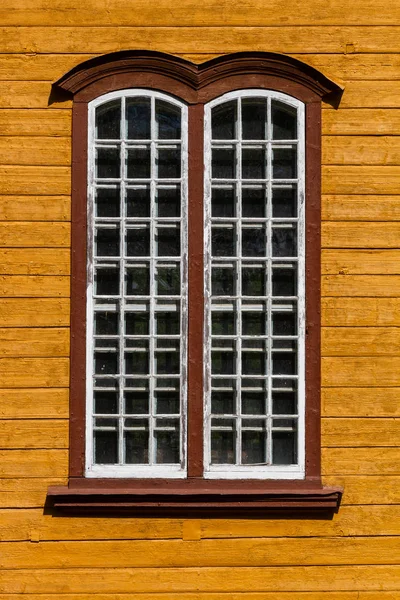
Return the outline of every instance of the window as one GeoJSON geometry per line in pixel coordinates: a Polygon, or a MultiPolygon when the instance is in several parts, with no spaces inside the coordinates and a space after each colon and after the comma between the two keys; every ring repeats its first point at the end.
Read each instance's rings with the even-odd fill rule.
{"type": "Polygon", "coordinates": [[[244,508],[335,510],[340,500],[340,489],[322,487],[320,477],[319,368],[319,242],[320,119],[321,97],[339,90],[319,73],[295,60],[273,55],[232,55],[198,66],[157,53],[122,53],[90,61],[58,82],[59,88],[74,93],[73,132],[73,224],[70,484],[67,489],[52,488],[48,493],[57,507],[104,506],[130,506],[140,510],[160,508],[231,509],[239,503],[244,508]]]}

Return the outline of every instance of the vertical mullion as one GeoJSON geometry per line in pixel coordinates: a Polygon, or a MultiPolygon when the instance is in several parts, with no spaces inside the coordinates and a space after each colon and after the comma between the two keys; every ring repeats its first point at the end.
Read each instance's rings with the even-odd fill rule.
{"type": "Polygon", "coordinates": [[[150,214],[149,234],[150,236],[150,271],[149,275],[150,279],[149,327],[149,457],[148,455],[149,465],[155,464],[154,416],[155,360],[155,330],[154,326],[155,316],[155,249],[155,240],[156,228],[155,217],[155,179],[156,171],[155,167],[156,153],[156,145],[155,141],[156,137],[155,116],[155,98],[152,94],[151,99],[150,126],[150,214]]]}
{"type": "Polygon", "coordinates": [[[120,330],[119,339],[120,344],[119,351],[119,448],[119,464],[124,464],[124,440],[123,438],[124,430],[123,426],[124,422],[122,415],[124,412],[124,366],[125,344],[124,326],[125,310],[125,296],[124,291],[125,269],[125,216],[126,170],[126,132],[127,132],[125,115],[126,113],[126,107],[125,96],[121,97],[121,128],[120,132],[121,138],[121,147],[120,152],[121,162],[120,203],[120,291],[119,324],[120,330]]]}
{"type": "Polygon", "coordinates": [[[237,137],[238,141],[237,146],[237,164],[236,215],[237,219],[236,223],[237,231],[237,258],[236,262],[237,272],[237,287],[236,291],[237,299],[236,311],[237,319],[237,336],[236,355],[237,359],[236,380],[236,447],[236,464],[241,464],[242,448],[242,426],[241,411],[242,379],[242,280],[242,98],[237,98],[237,137]]]}
{"type": "Polygon", "coordinates": [[[188,117],[187,108],[181,108],[181,141],[180,145],[181,151],[181,179],[180,184],[181,198],[180,217],[181,253],[179,266],[181,277],[181,296],[179,302],[181,318],[180,341],[180,387],[179,391],[180,403],[180,460],[182,469],[187,468],[187,360],[187,345],[188,341],[187,312],[187,302],[188,284],[187,279],[188,265],[187,246],[188,242],[187,227],[188,195],[187,185],[188,173],[188,150],[187,146],[188,140],[188,117]]]}
{"type": "Polygon", "coordinates": [[[272,285],[272,165],[272,121],[271,98],[272,97],[268,96],[267,103],[267,200],[267,211],[266,215],[267,221],[267,337],[267,377],[266,381],[267,385],[266,411],[267,419],[267,445],[266,460],[267,464],[272,464],[272,381],[272,285]]]}

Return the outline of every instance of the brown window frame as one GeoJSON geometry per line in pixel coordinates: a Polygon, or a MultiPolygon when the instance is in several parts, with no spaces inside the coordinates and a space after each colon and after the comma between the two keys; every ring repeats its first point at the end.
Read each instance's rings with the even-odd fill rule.
{"type": "Polygon", "coordinates": [[[197,513],[254,514],[262,513],[329,514],[338,509],[342,492],[341,488],[324,488],[321,483],[320,378],[320,253],[321,219],[320,207],[321,185],[321,102],[323,98],[333,103],[339,99],[342,90],[318,71],[292,58],[270,53],[243,53],[224,56],[199,65],[161,53],[132,51],[107,55],[86,62],[71,71],[55,84],[54,97],[67,93],[73,98],[72,121],[72,218],[70,429],[69,482],[67,487],[50,487],[48,491],[48,505],[60,510],[77,511],[131,511],[142,514],[193,514],[197,513]],[[306,465],[305,479],[299,480],[212,480],[203,478],[203,348],[197,341],[203,338],[203,168],[204,104],[230,91],[249,88],[270,89],[292,95],[305,104],[306,222],[306,465]],[[85,478],[86,308],[87,133],[88,103],[103,94],[128,88],[146,88],[174,95],[188,105],[189,133],[189,327],[188,350],[188,477],[182,480],[85,478]]]}

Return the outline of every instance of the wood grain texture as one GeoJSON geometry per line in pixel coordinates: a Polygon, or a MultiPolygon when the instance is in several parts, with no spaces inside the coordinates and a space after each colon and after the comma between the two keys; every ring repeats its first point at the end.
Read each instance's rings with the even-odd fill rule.
{"type": "Polygon", "coordinates": [[[336,222],[330,221],[322,223],[322,246],[325,248],[336,248],[340,249],[347,248],[372,248],[376,249],[385,248],[399,248],[400,244],[400,223],[394,222],[379,222],[366,224],[362,222],[336,222]]]}
{"type": "Polygon", "coordinates": [[[22,508],[38,508],[43,515],[43,509],[46,499],[47,489],[49,485],[63,485],[67,484],[67,478],[58,478],[50,475],[46,478],[36,477],[23,477],[19,479],[15,478],[0,478],[0,507],[5,509],[16,508],[21,515],[23,514],[22,508]]]}
{"type": "Polygon", "coordinates": [[[21,299],[18,298],[14,299],[0,299],[0,327],[65,327],[69,325],[69,317],[70,307],[69,300],[65,299],[31,298],[27,298],[21,299]]]}
{"type": "Polygon", "coordinates": [[[24,195],[22,196],[0,196],[0,221],[70,221],[70,196],[30,196],[24,195]]]}
{"type": "MultiPolygon", "coordinates": [[[[398,135],[400,132],[400,116],[397,110],[368,108],[364,108],[360,109],[356,108],[336,111],[332,110],[323,111],[322,118],[322,133],[325,135],[353,135],[357,136],[366,135],[398,135]]],[[[380,87],[378,81],[376,86],[380,87]]],[[[358,192],[349,192],[353,194],[358,192]]]]}
{"type": "Polygon", "coordinates": [[[69,361],[67,358],[0,358],[0,387],[10,388],[39,387],[66,387],[69,383],[68,371],[69,361]]]}
{"type": "MultiPolygon", "coordinates": [[[[180,593],[179,598],[183,600],[275,600],[397,600],[398,596],[396,591],[354,592],[269,592],[261,592],[215,593],[211,592],[201,593],[192,592],[186,593],[187,592],[180,593]]],[[[128,594],[118,594],[118,598],[113,594],[96,594],[96,600],[176,600],[176,593],[146,594],[126,593],[128,594]]],[[[25,594],[27,600],[57,600],[55,595],[49,594],[25,594]]],[[[0,594],[0,600],[15,600],[15,595],[11,594],[0,594]]],[[[79,594],[79,600],[93,600],[93,595],[89,594],[79,594]]],[[[77,600],[76,595],[72,594],[63,594],[63,600],[77,600]]]]}
{"type": "Polygon", "coordinates": [[[321,391],[321,405],[322,415],[328,417],[400,417],[400,405],[399,400],[400,388],[370,388],[366,387],[348,388],[330,388],[324,387],[321,391]]]}
{"type": "Polygon", "coordinates": [[[61,449],[68,448],[68,420],[32,419],[27,420],[20,419],[16,420],[4,420],[0,422],[0,449],[61,449]]]}
{"type": "Polygon", "coordinates": [[[46,298],[69,297],[70,293],[70,278],[66,276],[0,276],[0,295],[3,297],[9,297],[46,298]]]}
{"type": "Polygon", "coordinates": [[[398,418],[358,418],[323,418],[321,423],[322,431],[322,447],[328,447],[394,447],[400,445],[400,423],[398,418]]]}
{"type": "Polygon", "coordinates": [[[326,296],[343,297],[347,296],[352,297],[371,297],[375,298],[379,297],[396,298],[400,295],[400,276],[378,275],[327,275],[322,277],[322,295],[326,296]]]}
{"type": "Polygon", "coordinates": [[[326,195],[322,197],[322,219],[328,221],[365,221],[369,222],[380,221],[400,221],[400,196],[370,195],[353,195],[326,195]]]}
{"type": "MultiPolygon", "coordinates": [[[[66,478],[68,475],[68,452],[65,450],[47,450],[27,449],[25,450],[0,450],[0,478],[10,479],[14,480],[16,479],[43,478],[52,479],[66,478]]],[[[48,491],[42,489],[41,496],[43,499],[43,493],[48,491]]],[[[43,486],[42,479],[39,485],[43,486]]]]}
{"type": "Polygon", "coordinates": [[[70,168],[66,167],[38,166],[20,166],[8,165],[6,166],[0,166],[0,193],[6,195],[21,195],[25,194],[30,195],[35,194],[39,188],[45,195],[59,194],[67,196],[70,192],[71,179],[70,168]]]}
{"type": "Polygon", "coordinates": [[[71,135],[71,111],[54,108],[50,108],[42,110],[26,109],[0,109],[0,135],[11,136],[26,136],[65,137],[71,135]]]}
{"type": "MultiPolygon", "coordinates": [[[[381,250],[377,249],[363,250],[350,250],[336,249],[334,250],[324,250],[322,253],[322,273],[327,274],[360,275],[360,274],[383,275],[397,275],[399,271],[400,250],[381,250]]],[[[369,225],[364,225],[368,229],[369,225]]]]}
{"type": "MultiPolygon", "coordinates": [[[[387,447],[361,447],[359,448],[324,448],[322,451],[322,471],[323,475],[331,475],[338,482],[334,485],[338,485],[343,475],[383,476],[400,475],[400,452],[399,448],[387,447]]],[[[370,490],[371,499],[374,491],[370,490]]],[[[386,491],[388,486],[384,486],[386,491]]]]}
{"type": "Polygon", "coordinates": [[[3,247],[18,247],[22,248],[27,247],[31,248],[36,247],[52,248],[53,247],[69,247],[70,243],[70,225],[66,223],[51,222],[45,223],[40,223],[20,222],[0,222],[0,245],[3,247]]]}
{"type": "MultiPolygon", "coordinates": [[[[70,275],[70,254],[68,250],[43,248],[39,249],[31,248],[8,248],[6,249],[0,249],[0,274],[5,275],[70,275]]],[[[46,237],[39,239],[35,239],[36,243],[41,242],[46,242],[46,237]]],[[[52,239],[56,242],[60,240],[55,240],[54,234],[52,239]]],[[[38,228],[43,230],[43,224],[38,228]]],[[[18,239],[14,240],[18,243],[18,239]]]]}
{"type": "Polygon", "coordinates": [[[324,136],[322,139],[322,164],[327,165],[398,165],[400,162],[400,136],[324,136]]]}
{"type": "Polygon", "coordinates": [[[35,388],[29,389],[23,388],[21,389],[0,389],[0,415],[2,419],[53,419],[60,418],[67,419],[69,416],[69,409],[68,404],[69,396],[69,392],[68,388],[35,388]]]}
{"type": "Polygon", "coordinates": [[[322,192],[328,194],[348,194],[352,193],[359,194],[393,194],[398,192],[400,183],[400,166],[383,166],[346,165],[342,166],[322,166],[322,192]]]}
{"type": "Polygon", "coordinates": [[[2,574],[0,593],[26,594],[33,593],[49,594],[81,593],[110,593],[115,594],[130,593],[133,588],[138,593],[154,593],[169,592],[172,588],[176,594],[183,592],[214,592],[265,591],[348,591],[377,590],[398,591],[400,587],[400,567],[395,565],[383,566],[327,566],[323,567],[319,566],[296,567],[288,566],[276,567],[272,566],[251,568],[230,567],[194,568],[170,568],[166,569],[152,568],[133,569],[129,568],[109,569],[47,569],[5,570],[2,574]]]}
{"type": "MultiPolygon", "coordinates": [[[[51,88],[52,82],[30,81],[8,81],[6,86],[0,86],[0,109],[46,109],[49,104],[51,88]]],[[[59,98],[56,103],[57,108],[63,108],[70,109],[73,102],[69,99],[63,99],[59,98]]],[[[3,28],[2,32],[3,34],[8,30],[3,28]]]]}
{"type": "Polygon", "coordinates": [[[36,137],[0,136],[0,164],[5,165],[25,165],[70,166],[71,162],[71,142],[69,138],[55,137],[36,137]]]}
{"type": "Polygon", "coordinates": [[[395,327],[391,328],[387,327],[331,327],[327,328],[322,328],[322,356],[341,356],[346,357],[369,356],[400,356],[400,341],[399,328],[395,327]]]}
{"type": "Polygon", "coordinates": [[[0,357],[69,357],[69,328],[0,328],[0,357]]]}
{"type": "Polygon", "coordinates": [[[354,387],[358,386],[365,387],[398,387],[400,384],[400,356],[386,356],[360,357],[349,356],[345,357],[322,357],[322,385],[330,387],[354,387]]]}
{"type": "Polygon", "coordinates": [[[368,326],[387,327],[400,325],[400,298],[335,298],[322,298],[322,326],[350,326],[363,327],[368,326]]]}

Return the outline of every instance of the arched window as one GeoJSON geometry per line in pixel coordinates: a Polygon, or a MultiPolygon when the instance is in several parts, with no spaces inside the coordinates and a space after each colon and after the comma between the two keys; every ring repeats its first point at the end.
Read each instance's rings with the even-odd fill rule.
{"type": "Polygon", "coordinates": [[[231,55],[197,66],[162,54],[132,52],[100,57],[69,73],[57,86],[73,94],[73,221],[70,488],[48,491],[56,506],[94,506],[100,497],[107,508],[126,505],[142,510],[159,508],[232,509],[240,503],[242,508],[331,510],[337,508],[341,490],[321,487],[320,474],[319,370],[320,184],[320,121],[321,97],[339,93],[337,86],[306,65],[289,58],[266,54],[231,55]]]}

